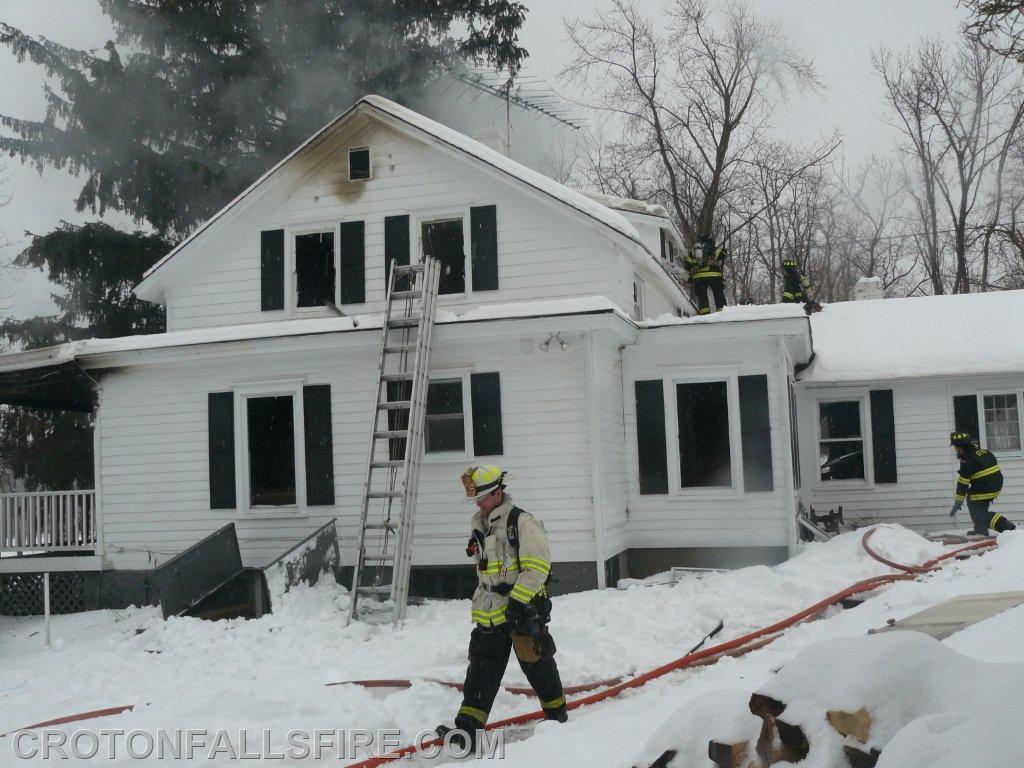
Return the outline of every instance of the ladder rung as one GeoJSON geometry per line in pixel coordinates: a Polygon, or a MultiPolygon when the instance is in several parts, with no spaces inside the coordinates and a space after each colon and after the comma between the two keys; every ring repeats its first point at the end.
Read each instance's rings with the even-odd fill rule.
{"type": "Polygon", "coordinates": [[[402,328],[418,326],[421,322],[421,318],[414,316],[409,317],[387,318],[387,328],[402,328]]]}
{"type": "Polygon", "coordinates": [[[388,562],[393,561],[395,557],[394,554],[368,554],[364,556],[364,562],[369,560],[375,562],[388,562]]]}
{"type": "Polygon", "coordinates": [[[411,406],[411,401],[405,400],[400,401],[391,401],[378,403],[378,409],[383,410],[408,410],[411,406]]]}
{"type": "Polygon", "coordinates": [[[373,469],[399,468],[404,465],[404,460],[386,460],[384,461],[375,461],[370,464],[373,469]]]}
{"type": "MultiPolygon", "coordinates": [[[[378,530],[387,529],[393,531],[397,529],[397,523],[368,523],[365,525],[365,529],[370,530],[378,530]]],[[[375,557],[373,556],[366,556],[369,557],[375,557]]]]}
{"type": "Polygon", "coordinates": [[[386,430],[382,431],[374,432],[374,437],[378,439],[393,438],[404,438],[408,436],[408,430],[386,430]]]}
{"type": "Polygon", "coordinates": [[[424,268],[424,264],[422,262],[408,265],[394,265],[394,274],[407,274],[417,272],[422,272],[424,268]]]}
{"type": "Polygon", "coordinates": [[[381,375],[381,380],[386,382],[393,381],[407,381],[413,379],[413,373],[410,371],[408,372],[386,373],[381,375]]]}
{"type": "Polygon", "coordinates": [[[415,350],[418,345],[416,344],[401,344],[397,345],[393,345],[385,346],[384,350],[385,354],[390,354],[411,351],[415,350]]]}
{"type": "Polygon", "coordinates": [[[366,496],[370,499],[376,499],[399,498],[403,497],[404,491],[400,490],[390,490],[386,491],[377,491],[369,492],[366,496]]]}
{"type": "Polygon", "coordinates": [[[400,291],[394,291],[391,295],[393,299],[399,299],[418,298],[422,296],[423,294],[422,290],[402,290],[400,291]]]}
{"type": "Polygon", "coordinates": [[[379,595],[386,594],[390,594],[391,590],[391,585],[386,586],[371,586],[365,587],[363,586],[357,587],[357,593],[360,594],[372,595],[374,594],[379,595]]]}

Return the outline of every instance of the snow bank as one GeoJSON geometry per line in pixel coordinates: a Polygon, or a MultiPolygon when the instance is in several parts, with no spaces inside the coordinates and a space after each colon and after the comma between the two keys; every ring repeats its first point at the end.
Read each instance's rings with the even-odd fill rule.
{"type": "Polygon", "coordinates": [[[800,376],[800,380],[826,382],[882,380],[900,378],[956,374],[965,375],[1019,372],[1024,368],[1024,346],[1019,343],[1019,329],[1024,326],[1024,291],[1004,291],[975,294],[936,296],[833,303],[811,317],[815,361],[800,376]]]}

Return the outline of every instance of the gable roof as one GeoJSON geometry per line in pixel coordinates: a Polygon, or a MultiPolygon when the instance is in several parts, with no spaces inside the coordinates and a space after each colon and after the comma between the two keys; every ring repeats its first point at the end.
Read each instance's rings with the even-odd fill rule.
{"type": "Polygon", "coordinates": [[[385,98],[375,95],[367,95],[296,148],[223,208],[211,217],[148,270],[134,291],[140,295],[152,287],[154,275],[198,239],[227,213],[241,204],[258,188],[278,173],[301,153],[308,150],[358,114],[367,113],[383,118],[387,124],[443,143],[468,160],[497,170],[566,206],[649,252],[636,229],[624,216],[581,193],[519,163],[465,135],[385,98]]]}
{"type": "Polygon", "coordinates": [[[1024,327],[1024,290],[855,301],[826,304],[822,312],[810,316],[816,359],[798,376],[801,381],[809,383],[859,382],[910,378],[1024,373],[1024,346],[1019,342],[1020,329],[1024,327]]]}

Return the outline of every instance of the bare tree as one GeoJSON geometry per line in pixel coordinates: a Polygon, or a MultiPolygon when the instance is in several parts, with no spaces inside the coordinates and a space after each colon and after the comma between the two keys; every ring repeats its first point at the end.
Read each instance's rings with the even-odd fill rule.
{"type": "Polygon", "coordinates": [[[966,34],[990,50],[1004,56],[1024,61],[1024,5],[1018,0],[962,0],[961,4],[970,10],[971,15],[964,27],[966,34]]]}
{"type": "Polygon", "coordinates": [[[968,292],[973,284],[984,289],[987,283],[971,275],[970,251],[982,226],[978,220],[987,186],[993,182],[993,165],[998,162],[1001,147],[1012,141],[1020,122],[1013,119],[1015,80],[1006,62],[972,41],[965,41],[950,52],[941,40],[925,40],[915,52],[897,55],[884,51],[874,55],[874,65],[886,84],[888,103],[903,137],[900,147],[921,232],[925,267],[934,292],[968,292]],[[946,243],[954,258],[950,266],[943,257],[946,243]]]}
{"type": "Polygon", "coordinates": [[[691,243],[700,233],[713,231],[720,222],[719,208],[763,140],[775,105],[785,97],[789,88],[818,89],[821,85],[812,62],[790,43],[780,26],[755,16],[748,6],[735,1],[716,6],[706,0],[673,0],[668,7],[669,22],[663,33],[630,0],[614,0],[611,10],[568,24],[568,35],[577,55],[561,74],[597,96],[586,105],[620,119],[623,133],[613,150],[635,168],[639,162],[651,169],[641,174],[651,185],[646,197],[668,204],[691,243]]]}

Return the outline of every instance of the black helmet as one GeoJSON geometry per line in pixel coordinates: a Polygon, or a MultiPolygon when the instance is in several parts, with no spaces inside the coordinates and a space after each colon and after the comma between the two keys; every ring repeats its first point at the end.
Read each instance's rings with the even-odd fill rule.
{"type": "Polygon", "coordinates": [[[706,233],[699,236],[697,240],[697,245],[704,247],[709,247],[713,248],[715,243],[714,237],[710,233],[706,233]]]}
{"type": "Polygon", "coordinates": [[[950,433],[950,446],[960,446],[969,447],[973,445],[973,439],[969,433],[960,431],[955,431],[950,433]]]}

